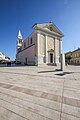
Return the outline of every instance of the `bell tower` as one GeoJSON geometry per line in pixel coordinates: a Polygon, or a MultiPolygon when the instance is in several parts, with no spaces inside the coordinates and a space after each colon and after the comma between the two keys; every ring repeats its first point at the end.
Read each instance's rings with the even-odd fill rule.
{"type": "Polygon", "coordinates": [[[22,45],[23,40],[20,29],[19,31],[16,43],[16,52],[17,54],[19,49],[22,45]]]}

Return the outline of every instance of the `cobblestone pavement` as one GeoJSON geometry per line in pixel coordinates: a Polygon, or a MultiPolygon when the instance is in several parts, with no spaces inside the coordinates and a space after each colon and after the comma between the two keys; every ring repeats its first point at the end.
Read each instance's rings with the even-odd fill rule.
{"type": "Polygon", "coordinates": [[[51,66],[42,68],[44,67],[28,66],[24,66],[26,67],[0,67],[0,120],[80,120],[80,66],[67,66],[65,70],[65,71],[56,70],[56,67],[51,66]]]}

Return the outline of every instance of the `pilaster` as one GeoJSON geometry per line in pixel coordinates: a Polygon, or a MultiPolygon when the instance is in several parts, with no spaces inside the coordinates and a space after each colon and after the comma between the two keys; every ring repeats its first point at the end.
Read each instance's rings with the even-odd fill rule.
{"type": "Polygon", "coordinates": [[[57,62],[57,38],[54,38],[54,64],[58,63],[57,62]]]}
{"type": "Polygon", "coordinates": [[[46,61],[46,65],[48,62],[48,37],[49,36],[45,35],[45,49],[46,61]]]}
{"type": "Polygon", "coordinates": [[[59,51],[61,55],[62,53],[62,39],[60,39],[59,44],[59,51]]]}
{"type": "Polygon", "coordinates": [[[39,63],[40,50],[40,34],[41,33],[37,32],[37,56],[35,58],[36,65],[40,64],[39,63]]]}
{"type": "Polygon", "coordinates": [[[39,45],[40,39],[40,33],[37,33],[37,43],[38,53],[38,57],[40,53],[40,43],[39,45]]]}

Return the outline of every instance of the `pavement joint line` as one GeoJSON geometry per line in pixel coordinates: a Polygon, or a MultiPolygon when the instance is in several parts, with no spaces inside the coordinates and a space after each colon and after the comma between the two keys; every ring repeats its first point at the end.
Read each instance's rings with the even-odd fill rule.
{"type": "MultiPolygon", "coordinates": [[[[29,94],[29,95],[36,96],[36,97],[44,98],[44,99],[52,100],[52,101],[61,102],[61,96],[58,96],[58,95],[53,95],[54,94],[46,93],[47,92],[37,91],[37,90],[32,90],[32,89],[22,88],[23,87],[13,86],[13,87],[11,86],[10,90],[17,91],[17,92],[21,92],[25,94],[29,94]],[[43,93],[46,94],[46,96],[43,96],[43,93]],[[38,92],[39,94],[36,94],[36,92],[38,92]],[[40,95],[39,95],[40,94],[40,95]]],[[[0,87],[5,88],[7,89],[7,87],[4,87],[7,86],[7,84],[4,84],[4,85],[2,84],[2,86],[0,86],[0,87]]]]}
{"type": "MultiPolygon", "coordinates": [[[[77,103],[80,102],[80,100],[75,99],[66,97],[62,96],[64,95],[61,96],[48,93],[40,91],[29,89],[21,87],[15,86],[14,85],[7,88],[8,87],[6,86],[10,84],[5,84],[1,83],[0,82],[0,87],[7,89],[13,90],[14,91],[19,92],[30,95],[37,97],[43,98],[46,99],[53,101],[55,101],[61,103],[63,102],[64,104],[71,105],[72,106],[79,107],[79,106],[75,104],[76,102],[77,100],[77,103]],[[67,100],[70,101],[74,101],[72,102],[67,102],[67,100]],[[43,97],[43,92],[45,94],[43,97]],[[63,101],[62,100],[63,97],[63,101]],[[2,87],[1,85],[2,84],[2,87]],[[39,94],[36,94],[37,93],[39,94]],[[73,102],[74,102],[75,103],[73,103],[73,102]]],[[[63,93],[62,92],[62,94],[63,94],[63,93]]]]}
{"type": "MultiPolygon", "coordinates": [[[[46,118],[50,120],[54,120],[53,119],[46,117],[45,116],[35,112],[31,110],[25,108],[19,105],[13,104],[15,103],[8,102],[8,101],[1,98],[0,99],[1,100],[2,100],[8,103],[16,106],[29,111],[38,115],[43,116],[41,117],[46,118]]],[[[27,117],[26,119],[28,119],[27,117]]],[[[9,109],[8,108],[8,110],[9,110],[9,109]]]]}
{"type": "MultiPolygon", "coordinates": [[[[75,115],[70,114],[65,112],[61,112],[67,115],[72,116],[76,118],[80,118],[80,117],[79,117],[75,115]]],[[[67,119],[68,120],[73,120],[71,119],[67,119]]],[[[60,120],[62,120],[61,118],[60,120]]],[[[66,119],[65,119],[65,120],[66,120],[66,119]]]]}
{"type": "MultiPolygon", "coordinates": [[[[1,98],[0,99],[2,100],[9,103],[22,108],[26,110],[31,111],[25,108],[15,104],[11,102],[9,102],[1,98]]],[[[16,114],[21,117],[25,118],[25,119],[29,120],[29,119],[22,116],[18,114],[17,113],[10,110],[0,105],[2,107],[16,114]]],[[[80,117],[79,117],[75,115],[70,114],[65,112],[61,112],[63,113],[77,118],[80,118],[80,117]]],[[[49,119],[49,120],[53,120],[50,118],[46,117],[38,113],[35,113],[40,115],[41,115],[41,116],[49,119]]],[[[61,114],[60,116],[60,120],[61,120],[61,114]]],[[[34,113],[36,112],[30,111],[34,113]]],[[[59,110],[58,112],[60,112],[59,110]]],[[[57,110],[56,109],[56,111],[57,111],[57,110]]]]}
{"type": "Polygon", "coordinates": [[[33,96],[40,97],[40,98],[44,98],[44,99],[52,100],[52,101],[61,102],[61,100],[58,100],[58,97],[60,97],[60,99],[61,99],[61,96],[55,95],[46,92],[38,91],[38,90],[27,89],[27,88],[17,87],[17,86],[14,86],[12,89],[9,89],[14,91],[21,92],[25,94],[28,94],[33,96]],[[45,93],[46,94],[46,96],[42,96],[43,95],[43,93],[45,93]],[[23,89],[22,91],[21,89],[23,89]],[[37,95],[36,93],[38,93],[37,95]],[[20,89],[19,88],[20,88],[20,89]],[[40,94],[40,95],[39,95],[40,94]],[[55,98],[54,97],[55,97],[55,98]],[[57,98],[56,98],[57,97],[57,98]]]}
{"type": "MultiPolygon", "coordinates": [[[[74,74],[72,73],[74,80],[78,80],[74,77],[74,74]]],[[[73,71],[71,70],[73,69],[69,68],[70,71],[73,71]]]]}
{"type": "MultiPolygon", "coordinates": [[[[32,75],[30,74],[24,73],[26,74],[22,73],[18,73],[12,72],[7,72],[3,71],[5,72],[0,71],[2,73],[6,73],[15,74],[19,75],[17,74],[22,75],[34,76],[43,77],[56,78],[63,79],[67,79],[67,78],[62,76],[60,77],[58,76],[57,78],[57,75],[53,76],[48,76],[42,75],[44,76],[33,74],[32,75]]],[[[68,78],[69,80],[73,80],[73,78],[68,78]]]]}
{"type": "MultiPolygon", "coordinates": [[[[79,96],[80,91],[79,87],[80,81],[80,67],[68,66],[66,71],[64,69],[63,73],[59,72],[57,72],[57,73],[62,74],[65,72],[72,72],[72,74],[68,74],[61,76],[56,75],[55,76],[56,72],[51,72],[48,73],[49,70],[53,71],[53,68],[48,69],[49,67],[45,69],[37,67],[37,69],[34,67],[17,67],[1,68],[0,71],[0,82],[2,82],[2,84],[0,86],[0,98],[8,101],[9,102],[14,103],[15,105],[11,105],[11,104],[6,102],[2,100],[0,100],[0,105],[7,108],[7,110],[3,109],[4,108],[0,109],[2,111],[0,115],[3,115],[5,120],[6,120],[7,112],[9,112],[8,109],[13,111],[15,113],[19,114],[24,117],[23,119],[27,120],[26,118],[28,118],[28,120],[32,120],[34,119],[38,120],[38,116],[39,116],[39,120],[43,120],[43,118],[44,117],[42,117],[38,115],[30,112],[29,110],[31,110],[35,112],[44,116],[48,117],[48,118],[44,118],[46,120],[49,118],[54,119],[56,120],[58,117],[58,120],[67,119],[80,119],[79,108],[80,110],[80,94],[79,96]],[[33,109],[26,110],[24,110],[29,108],[27,107],[31,107],[33,109]],[[22,107],[22,108],[15,106],[16,105],[23,106],[22,107]],[[37,82],[35,82],[33,81],[37,78],[38,78],[37,82]],[[32,116],[33,114],[33,117],[29,117],[27,116],[28,114],[32,116]],[[40,104],[41,104],[42,107],[38,106],[36,106],[40,104]],[[6,114],[4,114],[4,111],[6,111],[6,114]],[[17,79],[19,78],[23,80],[21,80],[17,79]],[[54,84],[54,81],[58,81],[56,82],[54,84]],[[31,102],[28,104],[29,100],[31,102]],[[21,109],[24,107],[26,109],[21,109]],[[11,78],[9,77],[13,77],[13,79],[11,78]],[[46,83],[49,82],[50,84],[46,83]],[[50,110],[48,109],[53,108],[50,110]],[[46,71],[47,70],[47,72],[43,72],[46,71]],[[30,81],[30,82],[28,81],[29,79],[30,81]],[[14,97],[14,98],[12,97],[13,95],[14,97]],[[47,110],[46,111],[46,112],[43,111],[47,110]],[[43,88],[42,86],[43,83],[43,88]],[[28,80],[27,78],[28,76],[28,80]],[[63,84],[64,82],[64,86],[63,84]],[[35,100],[35,104],[34,102],[35,100]],[[53,109],[53,113],[52,111],[53,109]],[[26,113],[27,111],[27,115],[26,113]],[[49,113],[50,111],[50,115],[49,113]],[[47,114],[48,112],[48,116],[47,114]]],[[[13,115],[11,116],[20,118],[19,117],[13,114],[13,115]]]]}
{"type": "MultiPolygon", "coordinates": [[[[52,78],[54,79],[51,78],[49,79],[47,79],[47,83],[56,83],[57,82],[58,84],[62,82],[60,81],[58,82],[57,80],[56,82],[56,78],[52,78]]],[[[39,80],[34,77],[34,79],[32,76],[32,79],[30,75],[27,79],[29,83],[30,82],[30,78],[33,82],[36,81],[34,82],[39,82],[39,80]]],[[[17,82],[14,77],[14,79],[9,79],[8,77],[5,81],[10,83],[14,83],[17,82]],[[9,81],[10,80],[12,81],[9,81]]],[[[21,81],[22,79],[23,78],[19,79],[17,80],[19,80],[18,83],[21,82],[19,83],[23,83],[24,80],[24,83],[27,83],[27,81],[25,81],[26,77],[23,81],[21,81]]],[[[46,81],[41,81],[43,80],[40,78],[41,82],[40,80],[40,84],[42,82],[44,84],[46,84],[46,81]]],[[[42,79],[44,80],[44,78],[42,79]]],[[[44,86],[44,85],[43,84],[43,86],[44,86]]]]}
{"type": "Polygon", "coordinates": [[[64,88],[64,84],[65,80],[64,79],[63,84],[62,94],[62,98],[61,107],[60,118],[60,120],[62,119],[62,115],[61,117],[62,113],[62,110],[63,100],[64,88]]]}
{"type": "MultiPolygon", "coordinates": [[[[80,90],[80,88],[76,88],[72,86],[73,87],[69,87],[65,85],[64,86],[66,91],[68,89],[66,88],[71,88],[76,90],[80,90]]],[[[68,91],[72,91],[74,90],[70,90],[68,91]]]]}
{"type": "MultiPolygon", "coordinates": [[[[1,92],[0,93],[1,93],[5,95],[9,95],[8,96],[16,98],[26,102],[26,101],[30,103],[33,103],[29,100],[27,100],[14,96],[7,93],[8,94],[1,92]]],[[[53,109],[49,107],[44,106],[40,104],[37,104],[35,101],[33,104],[41,106],[45,108],[47,108],[55,111],[60,112],[59,110],[53,109]]]]}
{"type": "MultiPolygon", "coordinates": [[[[14,86],[16,85],[13,83],[9,83],[8,81],[7,85],[4,85],[2,84],[3,87],[8,89],[9,88],[14,89],[14,90],[16,89],[12,87],[16,87],[18,85],[14,86]],[[11,85],[10,86],[10,84],[11,84],[11,85]],[[12,86],[12,84],[13,84],[13,85],[12,86]]],[[[48,89],[48,86],[44,86],[40,85],[40,87],[42,87],[48,91],[48,90],[52,91],[52,89],[48,89]]],[[[20,87],[23,88],[27,89],[26,86],[20,84],[19,89],[20,87]]],[[[32,90],[36,92],[34,93],[38,92],[38,90],[32,90]]],[[[41,91],[39,91],[45,93],[46,94],[45,92],[41,91]]],[[[35,87],[31,88],[34,89],[34,88],[35,87]]],[[[25,90],[24,93],[26,93],[25,90]]],[[[45,97],[43,96],[42,96],[43,98],[45,97]]],[[[4,82],[4,84],[5,84],[5,83],[4,82]]],[[[17,91],[18,90],[16,90],[16,91],[17,91]]]]}
{"type": "Polygon", "coordinates": [[[20,115],[15,112],[13,112],[13,111],[6,108],[0,105],[1,107],[17,115],[25,119],[26,120],[31,120],[27,118],[25,118],[25,117],[20,115]]]}
{"type": "MultiPolygon", "coordinates": [[[[48,85],[54,84],[57,84],[56,83],[60,86],[59,84],[60,82],[62,85],[63,79],[62,82],[60,81],[58,82],[58,80],[57,82],[55,78],[51,80],[50,79],[46,82],[45,80],[43,83],[42,79],[40,79],[42,81],[39,81],[39,80],[34,78],[32,79],[31,77],[29,81],[29,79],[29,78],[26,78],[22,80],[22,78],[17,80],[19,81],[18,82],[14,79],[15,80],[9,79],[7,79],[2,82],[8,82],[10,84],[15,84],[15,83],[19,84],[20,83],[24,85],[28,83],[29,84],[31,85],[33,83],[31,83],[32,82],[35,83],[33,84],[38,83],[37,85],[38,85],[42,87],[42,86],[45,87],[44,84],[48,87],[48,85]],[[30,83],[30,80],[32,81],[30,83]],[[40,82],[40,85],[39,84],[40,82]],[[50,83],[51,84],[49,84],[49,83],[50,83]]],[[[44,79],[43,78],[43,80],[44,80],[44,79]]],[[[56,86],[57,86],[58,85],[56,85],[56,86]]]]}
{"type": "Polygon", "coordinates": [[[75,115],[70,114],[65,112],[61,112],[63,113],[74,117],[79,118],[80,118],[80,117],[79,117],[75,115]]]}
{"type": "MultiPolygon", "coordinates": [[[[5,85],[3,87],[8,89],[8,88],[12,88],[12,86],[14,86],[15,84],[14,82],[8,82],[8,81],[6,81],[7,82],[7,86],[5,85]]],[[[48,90],[48,86],[42,86],[42,85],[39,85],[39,87],[42,87],[43,89],[46,89],[47,91],[49,90],[52,91],[52,89],[49,88],[48,90]]],[[[21,87],[26,87],[25,85],[23,85],[23,82],[20,82],[18,83],[20,87],[21,86],[21,87]]],[[[33,87],[34,90],[34,87],[33,86],[31,86],[31,84],[28,84],[30,87],[33,87]]],[[[36,86],[36,89],[38,86],[36,86]]],[[[25,84],[27,84],[25,83],[25,84]]],[[[5,83],[4,83],[5,84],[5,83]]],[[[60,87],[59,88],[60,88],[60,87]]]]}
{"type": "MultiPolygon", "coordinates": [[[[67,85],[64,85],[65,88],[65,91],[67,88],[71,88],[76,90],[80,90],[79,88],[75,88],[75,87],[69,87],[67,85]]],[[[14,82],[11,81],[11,82],[6,81],[8,84],[15,84],[16,81],[14,82]]],[[[23,84],[23,81],[20,81],[18,82],[20,85],[24,86],[23,84]]],[[[47,89],[48,86],[42,86],[42,85],[39,85],[40,87],[45,87],[47,89]]],[[[54,81],[52,81],[54,85],[54,81]]],[[[24,82],[26,84],[27,82],[24,82]]],[[[44,83],[46,83],[45,81],[44,83]]],[[[30,85],[30,82],[29,85],[30,85]]],[[[25,86],[25,87],[27,87],[25,86]]],[[[71,91],[71,90],[70,91],[71,91]]]]}

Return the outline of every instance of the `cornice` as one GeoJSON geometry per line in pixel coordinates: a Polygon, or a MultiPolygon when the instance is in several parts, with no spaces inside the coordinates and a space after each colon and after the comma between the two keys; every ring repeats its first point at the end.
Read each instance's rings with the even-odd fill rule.
{"type": "Polygon", "coordinates": [[[38,27],[37,27],[34,29],[42,32],[43,32],[48,35],[56,36],[62,38],[64,36],[60,34],[55,32],[49,31],[46,29],[38,27]]]}

